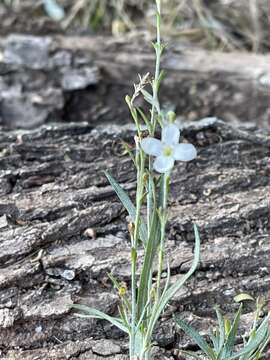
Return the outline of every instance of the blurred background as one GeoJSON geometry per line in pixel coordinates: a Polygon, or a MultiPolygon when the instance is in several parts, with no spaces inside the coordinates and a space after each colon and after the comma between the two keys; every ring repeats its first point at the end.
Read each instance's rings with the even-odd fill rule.
{"type": "MultiPolygon", "coordinates": [[[[24,0],[0,0],[0,14],[1,18],[0,31],[2,35],[11,32],[25,32],[37,34],[59,33],[78,34],[111,34],[115,36],[132,32],[153,32],[155,8],[154,1],[145,0],[24,0]]],[[[208,49],[216,49],[224,51],[231,51],[237,49],[256,52],[268,52],[270,45],[270,0],[163,0],[163,8],[164,24],[163,31],[166,36],[180,38],[193,44],[202,46],[208,49]]]]}
{"type": "MultiPolygon", "coordinates": [[[[113,122],[127,123],[130,119],[124,99],[125,95],[131,92],[133,83],[137,81],[139,73],[153,72],[155,60],[151,43],[155,38],[155,1],[145,0],[0,0],[0,126],[10,129],[31,128],[50,122],[67,121],[86,121],[94,125],[113,122]]],[[[161,96],[165,107],[178,113],[180,120],[194,121],[203,117],[216,116],[231,123],[256,123],[263,127],[270,125],[270,55],[270,0],[162,0],[163,19],[162,24],[162,35],[167,47],[162,66],[167,71],[161,96]]]]}

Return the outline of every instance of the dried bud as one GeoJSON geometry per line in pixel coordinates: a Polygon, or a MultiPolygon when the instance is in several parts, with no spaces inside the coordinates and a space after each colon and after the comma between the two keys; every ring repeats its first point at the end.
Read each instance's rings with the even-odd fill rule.
{"type": "Polygon", "coordinates": [[[122,297],[126,295],[127,291],[127,285],[125,283],[121,283],[121,285],[118,291],[119,296],[122,297]]]}
{"type": "Polygon", "coordinates": [[[128,223],[128,230],[131,235],[133,235],[135,230],[135,224],[133,222],[129,222],[131,223],[128,223]]]}
{"type": "Polygon", "coordinates": [[[148,180],[149,176],[147,173],[144,173],[143,176],[143,180],[144,184],[146,184],[148,180]]]}
{"type": "Polygon", "coordinates": [[[150,292],[150,296],[153,301],[155,300],[156,296],[156,289],[153,287],[150,292]]]}

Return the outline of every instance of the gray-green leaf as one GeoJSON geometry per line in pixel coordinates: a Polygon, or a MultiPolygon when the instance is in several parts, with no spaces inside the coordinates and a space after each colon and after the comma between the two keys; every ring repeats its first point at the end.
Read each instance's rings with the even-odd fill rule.
{"type": "Polygon", "coordinates": [[[100,311],[93,308],[89,307],[85,305],[75,304],[74,304],[70,307],[79,310],[87,314],[81,316],[86,317],[100,319],[106,320],[108,321],[113,325],[117,327],[121,330],[126,333],[129,333],[129,329],[123,324],[122,320],[114,317],[112,317],[100,311]]]}
{"type": "MultiPolygon", "coordinates": [[[[135,222],[136,216],[136,209],[127,193],[126,192],[114,178],[108,171],[104,171],[107,178],[114,190],[120,200],[131,218],[132,222],[135,222]]],[[[147,229],[145,224],[141,219],[139,230],[139,235],[141,240],[145,245],[147,242],[147,229]]]]}

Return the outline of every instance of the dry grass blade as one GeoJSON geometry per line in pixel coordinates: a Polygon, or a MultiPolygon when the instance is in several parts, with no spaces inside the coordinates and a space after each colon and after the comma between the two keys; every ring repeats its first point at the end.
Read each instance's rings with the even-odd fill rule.
{"type": "MultiPolygon", "coordinates": [[[[229,51],[237,49],[259,52],[270,51],[270,0],[162,0],[162,8],[164,23],[163,32],[169,37],[173,36],[187,39],[190,43],[208,48],[229,51]]],[[[147,29],[152,32],[155,26],[155,9],[152,2],[144,0],[58,0],[59,4],[65,8],[67,16],[62,24],[64,28],[71,27],[90,29],[96,31],[111,32],[115,35],[135,29],[147,29]]],[[[19,14],[34,8],[40,3],[33,0],[3,0],[2,6],[10,7],[19,14]]],[[[39,16],[43,14],[41,10],[39,16]]]]}

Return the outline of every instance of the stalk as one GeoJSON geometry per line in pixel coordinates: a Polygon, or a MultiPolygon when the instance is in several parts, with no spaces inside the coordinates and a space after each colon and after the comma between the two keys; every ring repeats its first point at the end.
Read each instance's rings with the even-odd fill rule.
{"type": "Polygon", "coordinates": [[[135,139],[136,143],[136,154],[137,176],[137,180],[136,203],[136,214],[134,226],[134,233],[131,234],[132,245],[131,254],[131,309],[131,324],[130,347],[130,360],[134,360],[135,350],[136,327],[137,315],[137,299],[136,294],[137,286],[136,282],[137,256],[139,232],[142,200],[143,198],[144,180],[143,178],[144,174],[145,162],[145,157],[143,153],[139,148],[138,139],[135,139]]]}
{"type": "MultiPolygon", "coordinates": [[[[190,270],[176,283],[170,286],[169,266],[166,284],[161,294],[161,278],[163,267],[167,216],[167,205],[170,177],[170,172],[163,175],[161,184],[157,186],[153,173],[152,160],[149,156],[149,172],[147,172],[145,163],[147,154],[156,154],[147,148],[148,140],[144,143],[140,121],[140,116],[148,128],[150,137],[154,137],[157,123],[163,119],[158,97],[161,79],[160,66],[161,56],[164,48],[161,42],[161,0],[156,0],[156,18],[157,38],[154,46],[156,55],[155,76],[152,82],[152,95],[142,89],[147,84],[148,74],[140,78],[140,83],[136,85],[132,99],[127,95],[126,100],[137,128],[137,136],[135,137],[136,149],[136,156],[128,149],[132,160],[135,164],[137,176],[136,197],[136,205],[134,206],[128,194],[108,172],[105,173],[110,183],[132,219],[129,229],[131,238],[131,299],[126,295],[127,306],[122,302],[123,307],[119,309],[120,318],[115,318],[95,309],[81,305],[72,306],[84,311],[92,317],[106,320],[129,335],[129,350],[130,360],[150,360],[152,343],[152,337],[155,326],[162,312],[169,301],[194,272],[199,261],[200,242],[197,227],[194,226],[196,243],[194,259],[190,270]],[[151,119],[149,120],[142,110],[134,105],[134,101],[142,93],[145,99],[152,104],[151,111],[151,119]],[[137,287],[136,275],[138,270],[137,259],[140,236],[145,246],[142,268],[140,275],[139,287],[137,287]],[[145,190],[147,194],[147,225],[142,217],[142,207],[145,197],[145,190]],[[158,256],[158,272],[155,286],[152,279],[153,265],[158,256]],[[159,189],[160,195],[157,195],[159,189]]],[[[121,286],[112,278],[113,282],[120,291],[121,286]]],[[[162,151],[164,144],[159,144],[162,151]]]]}
{"type": "Polygon", "coordinates": [[[135,248],[132,245],[131,254],[131,286],[132,288],[131,293],[132,301],[131,305],[132,309],[131,308],[132,314],[131,325],[130,346],[130,360],[132,360],[135,354],[135,340],[136,332],[135,334],[136,320],[136,314],[137,310],[136,305],[136,260],[137,256],[135,248]]]}
{"type": "MultiPolygon", "coordinates": [[[[150,136],[154,136],[156,128],[156,116],[160,116],[161,111],[160,110],[158,94],[159,90],[159,84],[161,61],[161,57],[163,49],[161,42],[161,0],[156,0],[156,42],[154,46],[156,55],[155,70],[155,75],[152,83],[153,93],[153,102],[151,110],[151,121],[150,136]]],[[[135,332],[137,312],[136,303],[136,267],[137,243],[136,239],[138,236],[137,231],[138,233],[139,223],[135,224],[134,245],[132,260],[132,308],[131,331],[131,337],[130,342],[131,348],[130,355],[131,360],[135,354],[135,344],[136,332],[135,332]]],[[[149,156],[149,177],[147,187],[147,221],[148,237],[149,239],[152,218],[154,209],[153,191],[155,191],[152,185],[153,184],[152,177],[152,160],[149,156]]],[[[161,245],[159,253],[159,267],[158,284],[160,284],[162,270],[163,258],[166,221],[164,217],[164,223],[161,227],[161,245]]],[[[138,198],[142,197],[141,189],[142,191],[141,183],[143,174],[140,170],[141,175],[137,178],[138,184],[138,188],[137,202],[136,206],[138,211],[136,218],[139,221],[140,212],[141,206],[138,202],[138,198]]],[[[149,348],[145,348],[141,360],[148,360],[150,357],[150,347],[148,343],[144,345],[149,348]]],[[[152,281],[152,268],[149,274],[148,290],[148,299],[151,299],[152,281]]],[[[167,202],[168,188],[165,184],[166,189],[164,192],[163,206],[164,214],[167,202]]],[[[151,308],[149,307],[147,314],[150,315],[151,308]]]]}
{"type": "MultiPolygon", "coordinates": [[[[154,137],[156,124],[155,118],[155,114],[160,115],[160,106],[156,108],[155,104],[159,104],[158,93],[158,81],[160,76],[161,58],[162,53],[161,34],[161,4],[160,0],[156,0],[156,37],[155,50],[156,54],[155,71],[155,76],[153,82],[153,102],[151,112],[151,123],[150,136],[154,137]]],[[[147,218],[148,238],[150,234],[151,218],[153,212],[153,191],[155,191],[152,186],[152,182],[149,178],[147,189],[148,192],[147,197],[147,218]]],[[[151,296],[152,280],[152,269],[149,275],[148,298],[152,297],[151,296]]],[[[149,176],[152,176],[152,160],[150,156],[148,165],[149,171],[149,176]]]]}
{"type": "MultiPolygon", "coordinates": [[[[161,9],[160,0],[156,0],[157,13],[156,14],[156,37],[157,37],[155,45],[156,58],[155,69],[155,76],[153,82],[153,102],[151,112],[151,127],[150,136],[154,137],[155,133],[155,125],[156,123],[155,118],[155,114],[160,115],[160,106],[156,107],[155,104],[159,104],[158,93],[158,82],[160,75],[161,57],[162,53],[161,34],[161,9]]],[[[153,189],[151,187],[151,182],[149,181],[148,189],[147,206],[147,214],[148,236],[150,231],[151,217],[152,212],[153,208],[153,200],[152,193],[153,189]]],[[[149,169],[150,175],[152,168],[152,162],[149,156],[149,169]]]]}
{"type": "Polygon", "coordinates": [[[161,34],[161,10],[160,1],[158,0],[156,2],[157,9],[156,18],[156,37],[157,37],[155,46],[156,56],[155,73],[155,77],[153,83],[153,99],[154,101],[152,106],[151,115],[152,133],[149,135],[154,136],[155,132],[155,114],[157,110],[158,114],[160,112],[160,108],[157,109],[155,105],[156,104],[158,103],[158,82],[160,74],[161,58],[162,53],[161,34]]]}
{"type": "Polygon", "coordinates": [[[163,267],[164,257],[165,239],[165,235],[167,220],[167,207],[169,188],[170,178],[170,174],[168,173],[169,174],[164,174],[163,183],[163,192],[162,207],[160,216],[161,226],[161,236],[159,250],[159,256],[158,271],[156,287],[157,288],[156,299],[156,303],[159,301],[160,297],[161,278],[163,267]]]}

